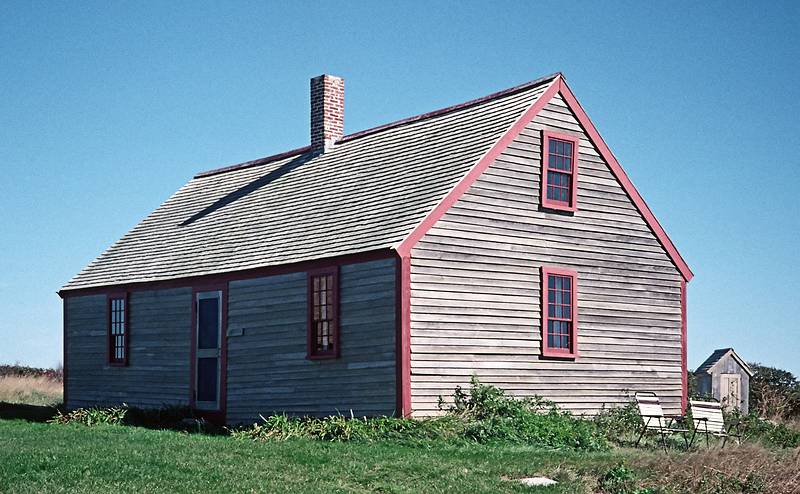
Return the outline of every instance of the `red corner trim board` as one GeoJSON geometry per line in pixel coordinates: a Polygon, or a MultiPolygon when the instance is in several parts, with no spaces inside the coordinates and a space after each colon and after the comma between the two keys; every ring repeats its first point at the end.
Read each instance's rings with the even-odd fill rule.
{"type": "Polygon", "coordinates": [[[537,115],[556,94],[560,93],[601,155],[609,165],[612,172],[635,205],[686,281],[690,281],[693,276],[692,272],[619,163],[589,118],[560,74],[559,74],[544,93],[532,104],[486,153],[461,181],[456,185],[409,235],[397,245],[396,249],[401,257],[409,255],[412,248],[464,193],[519,134],[528,123],[537,115]]]}

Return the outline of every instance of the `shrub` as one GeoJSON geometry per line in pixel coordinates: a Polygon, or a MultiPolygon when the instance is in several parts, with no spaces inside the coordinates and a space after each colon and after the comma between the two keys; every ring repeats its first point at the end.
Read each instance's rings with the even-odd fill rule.
{"type": "Polygon", "coordinates": [[[146,409],[123,405],[114,407],[103,407],[81,408],[67,412],[57,411],[57,415],[47,422],[58,424],[78,423],[83,425],[90,426],[101,424],[127,425],[144,427],[153,429],[194,430],[205,432],[215,432],[217,428],[212,427],[208,431],[205,421],[188,422],[184,419],[194,418],[191,408],[184,406],[168,406],[146,409]]]}
{"type": "Polygon", "coordinates": [[[623,406],[617,407],[603,408],[593,419],[598,428],[603,431],[608,439],[615,442],[621,442],[621,438],[627,435],[638,434],[641,430],[643,424],[636,402],[630,402],[623,406]]]}
{"type": "Polygon", "coordinates": [[[767,420],[758,417],[754,412],[746,416],[739,416],[734,414],[729,420],[741,423],[741,427],[744,434],[745,438],[761,442],[766,445],[783,448],[796,448],[800,447],[800,431],[788,426],[784,423],[767,420]]]}
{"type": "Polygon", "coordinates": [[[457,438],[457,426],[452,419],[445,417],[416,420],[387,417],[367,418],[349,418],[339,415],[321,418],[313,417],[291,417],[282,414],[265,417],[261,416],[262,422],[254,424],[250,427],[231,430],[231,435],[236,438],[263,441],[272,440],[281,441],[298,438],[302,438],[329,441],[369,441],[385,439],[406,440],[412,441],[450,439],[457,438]]]}
{"type": "Polygon", "coordinates": [[[271,416],[248,428],[236,429],[230,432],[235,438],[257,440],[284,440],[294,438],[306,438],[329,441],[367,441],[388,439],[418,441],[434,440],[455,442],[464,441],[483,443],[501,442],[536,445],[545,448],[563,448],[581,450],[602,450],[609,446],[604,436],[594,423],[578,418],[558,409],[553,403],[539,398],[515,399],[496,387],[485,385],[473,377],[469,391],[457,387],[453,396],[453,405],[447,407],[440,401],[444,416],[416,420],[390,417],[368,418],[347,418],[340,415],[322,418],[294,418],[283,415],[271,416]]]}
{"type": "Polygon", "coordinates": [[[778,420],[794,417],[800,417],[800,384],[795,376],[791,372],[751,362],[750,366],[754,373],[750,381],[750,411],[754,412],[764,418],[778,420]]]}
{"type": "Polygon", "coordinates": [[[464,422],[464,437],[482,443],[498,441],[531,444],[547,448],[565,448],[585,450],[600,450],[608,448],[608,444],[604,435],[593,422],[575,417],[568,412],[560,410],[553,402],[538,397],[524,398],[513,398],[500,388],[480,383],[476,376],[472,376],[469,391],[457,386],[453,396],[453,404],[447,408],[440,398],[440,408],[464,422]]]}
{"type": "Polygon", "coordinates": [[[607,471],[599,480],[599,486],[602,492],[608,494],[651,494],[656,492],[648,488],[637,488],[637,478],[633,470],[629,469],[622,462],[607,471]]]}
{"type": "Polygon", "coordinates": [[[126,406],[121,407],[101,408],[81,408],[67,412],[58,411],[57,415],[47,422],[58,424],[65,424],[76,423],[90,427],[95,425],[106,424],[117,425],[122,423],[128,410],[126,406]]]}

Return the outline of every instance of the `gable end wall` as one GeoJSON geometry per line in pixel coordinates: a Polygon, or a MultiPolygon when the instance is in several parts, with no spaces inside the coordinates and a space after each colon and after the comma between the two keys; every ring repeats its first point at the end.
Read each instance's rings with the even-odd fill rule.
{"type": "Polygon", "coordinates": [[[519,396],[542,395],[575,412],[596,412],[605,404],[622,404],[634,390],[658,392],[668,414],[681,412],[681,275],[560,96],[554,97],[411,251],[411,406],[416,416],[438,414],[436,405],[439,395],[448,397],[457,385],[466,385],[474,372],[485,383],[498,385],[519,396]],[[574,361],[541,359],[540,266],[560,266],[578,271],[579,357],[574,361]],[[578,210],[574,215],[540,211],[540,133],[544,129],[580,137],[578,210]]]}

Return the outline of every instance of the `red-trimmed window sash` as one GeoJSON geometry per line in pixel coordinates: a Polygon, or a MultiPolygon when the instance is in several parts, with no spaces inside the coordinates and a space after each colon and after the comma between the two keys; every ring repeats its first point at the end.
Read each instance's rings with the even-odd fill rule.
{"type": "Polygon", "coordinates": [[[578,137],[542,130],[542,142],[541,200],[542,208],[573,212],[577,210],[578,157],[579,141],[578,137]]]}
{"type": "Polygon", "coordinates": [[[578,356],[577,340],[578,330],[577,306],[578,276],[576,271],[560,268],[544,266],[541,269],[541,297],[542,355],[546,357],[555,357],[574,358],[578,356]]]}
{"type": "Polygon", "coordinates": [[[308,271],[308,329],[307,358],[312,359],[331,359],[338,358],[340,354],[339,301],[339,291],[338,266],[308,271]]]}

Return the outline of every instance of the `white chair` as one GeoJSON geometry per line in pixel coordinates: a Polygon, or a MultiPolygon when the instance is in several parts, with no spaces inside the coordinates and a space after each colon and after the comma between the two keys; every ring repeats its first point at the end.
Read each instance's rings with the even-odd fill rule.
{"type": "Polygon", "coordinates": [[[675,434],[682,434],[685,444],[688,450],[689,444],[686,434],[690,431],[688,429],[675,427],[673,426],[684,421],[682,416],[668,416],[664,414],[659,398],[655,393],[649,392],[636,392],[635,397],[640,415],[643,422],[643,426],[636,443],[637,447],[646,433],[650,432],[659,435],[665,452],[668,450],[666,437],[675,434]]]}
{"type": "Polygon", "coordinates": [[[735,437],[738,445],[742,436],[738,422],[733,424],[730,430],[726,429],[721,403],[714,401],[690,400],[690,407],[694,429],[691,440],[690,445],[694,443],[695,436],[699,433],[705,434],[707,446],[709,445],[709,436],[724,437],[722,447],[724,448],[727,441],[728,437],[735,437]]]}

